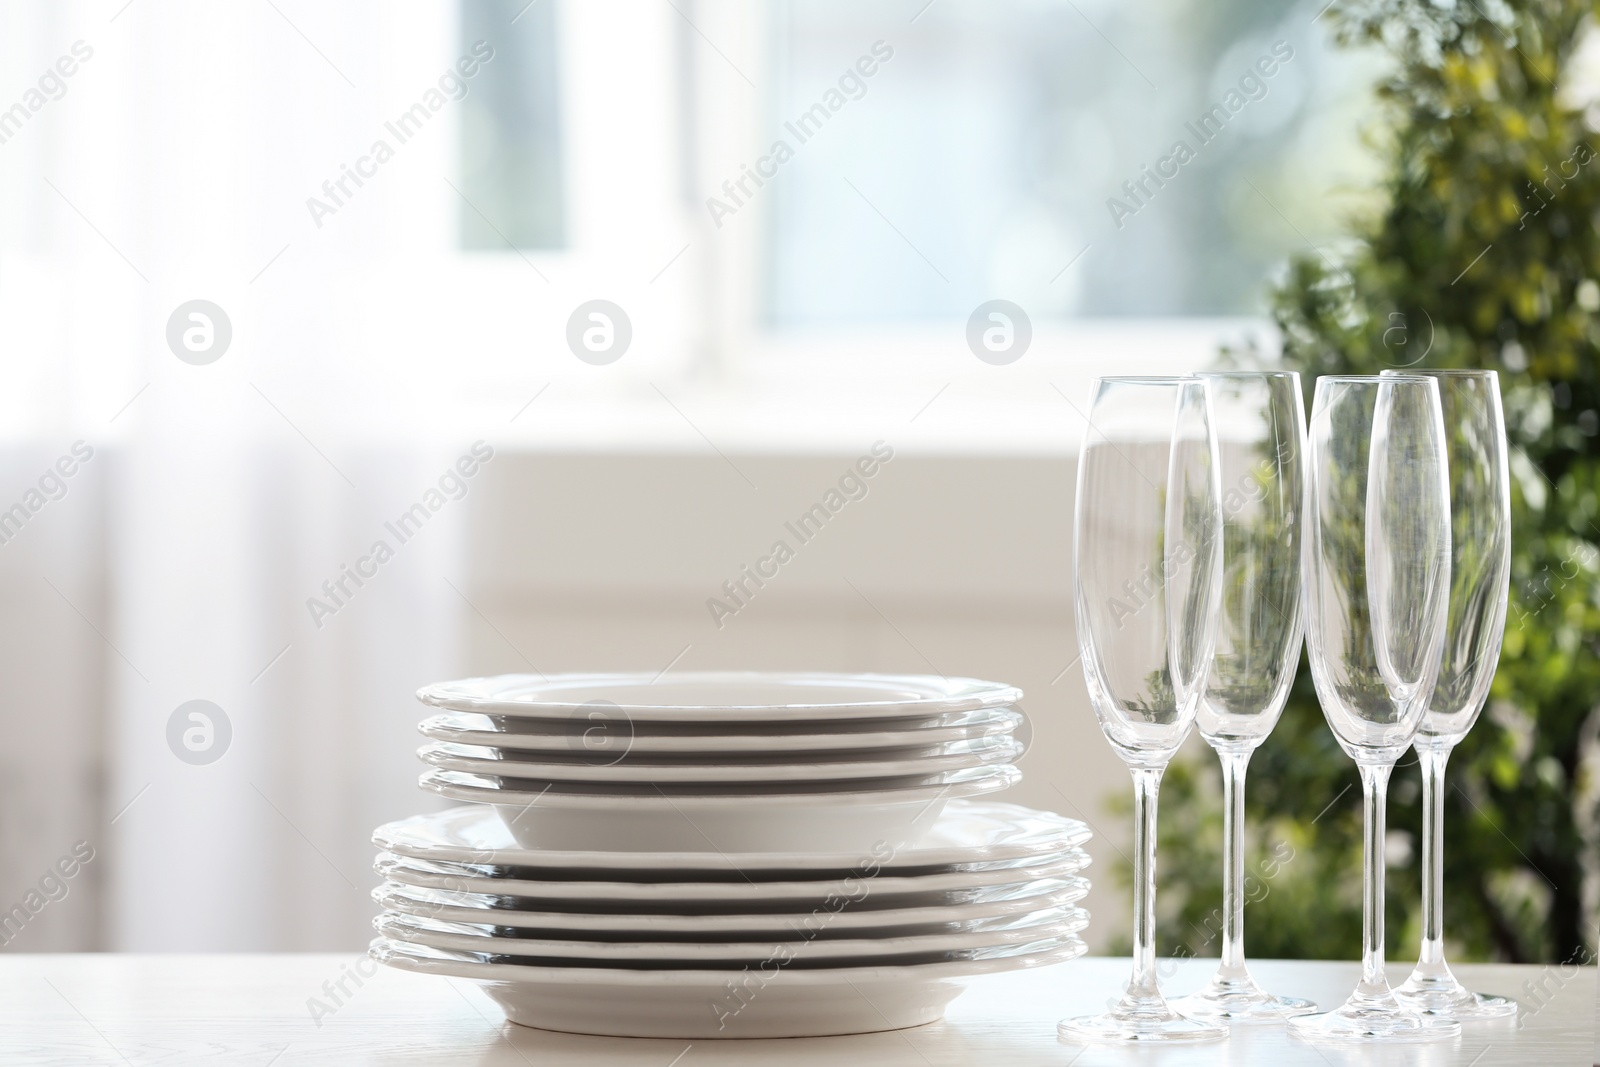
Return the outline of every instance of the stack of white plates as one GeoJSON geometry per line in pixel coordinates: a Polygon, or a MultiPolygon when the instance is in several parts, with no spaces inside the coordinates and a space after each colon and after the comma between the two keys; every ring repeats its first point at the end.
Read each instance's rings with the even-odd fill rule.
{"type": "Polygon", "coordinates": [[[1012,734],[1022,717],[1008,707],[1022,697],[1015,687],[968,679],[907,676],[701,672],[653,677],[647,674],[504,676],[443,683],[419,691],[422,702],[447,711],[422,723],[423,733],[434,740],[419,753],[433,768],[420,780],[423,788],[458,801],[494,804],[521,845],[562,849],[864,852],[879,840],[910,841],[933,823],[945,801],[1003,790],[1021,777],[1012,762],[1022,750],[1012,734]]]}
{"type": "Polygon", "coordinates": [[[739,673],[474,679],[428,687],[419,697],[446,712],[424,720],[424,789],[473,804],[379,827],[376,958],[400,969],[479,979],[513,1021],[555,1030],[638,1037],[809,1036],[893,1029],[938,1019],[966,976],[1059,962],[1082,954],[1087,826],[1061,816],[974,798],[1015,782],[1017,689],[964,679],[739,673]]]}
{"type": "Polygon", "coordinates": [[[1073,905],[1086,893],[1086,826],[1073,820],[1000,802],[955,801],[916,846],[882,846],[861,856],[820,852],[723,853],[560,851],[519,847],[494,813],[466,806],[390,824],[374,833],[384,884],[373,894],[383,907],[374,957],[401,969],[481,980],[512,1021],[548,1029],[636,1037],[780,1037],[866,1032],[912,1026],[939,1018],[963,977],[1064,961],[1082,953],[1087,913],[1073,905]]]}

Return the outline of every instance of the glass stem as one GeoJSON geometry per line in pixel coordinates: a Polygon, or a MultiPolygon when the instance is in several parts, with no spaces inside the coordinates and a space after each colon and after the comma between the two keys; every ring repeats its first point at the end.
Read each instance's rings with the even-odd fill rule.
{"type": "Polygon", "coordinates": [[[1421,949],[1419,963],[1424,966],[1442,966],[1444,962],[1443,927],[1443,853],[1444,785],[1446,767],[1451,751],[1450,746],[1418,747],[1418,753],[1423,785],[1423,836],[1421,852],[1421,869],[1423,889],[1421,949]]]}
{"type": "Polygon", "coordinates": [[[1221,949],[1221,972],[1228,977],[1243,978],[1246,974],[1243,934],[1243,923],[1245,902],[1244,885],[1244,794],[1246,771],[1252,753],[1249,749],[1242,751],[1220,751],[1224,797],[1223,845],[1225,856],[1223,879],[1223,937],[1221,949]]]}
{"type": "Polygon", "coordinates": [[[1393,764],[1376,765],[1360,764],[1360,771],[1364,795],[1363,831],[1364,837],[1363,948],[1361,992],[1371,995],[1387,995],[1389,991],[1385,973],[1385,879],[1386,795],[1393,764]]]}
{"type": "Polygon", "coordinates": [[[1155,910],[1157,823],[1157,801],[1162,769],[1136,768],[1132,770],[1135,790],[1134,889],[1133,924],[1133,972],[1127,994],[1135,998],[1160,998],[1155,958],[1155,910]]]}

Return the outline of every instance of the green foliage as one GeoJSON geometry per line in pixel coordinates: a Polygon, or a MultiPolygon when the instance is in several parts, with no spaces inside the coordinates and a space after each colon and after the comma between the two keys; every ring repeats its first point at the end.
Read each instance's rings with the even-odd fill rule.
{"type": "MultiPolygon", "coordinates": [[[[1394,68],[1377,90],[1386,112],[1384,208],[1356,224],[1353,245],[1337,258],[1319,252],[1294,259],[1274,294],[1274,316],[1284,336],[1285,362],[1306,377],[1409,366],[1494,368],[1501,374],[1512,451],[1514,531],[1511,609],[1489,708],[1451,759],[1446,812],[1445,927],[1453,958],[1547,961],[1573,958],[1594,941],[1593,869],[1600,780],[1600,369],[1600,138],[1592,127],[1600,106],[1572,98],[1574,52],[1600,16],[1596,0],[1438,5],[1421,0],[1374,0],[1329,11],[1342,41],[1389,49],[1394,68]]],[[[1281,724],[1253,759],[1247,792],[1251,872],[1276,848],[1294,851],[1257,889],[1247,910],[1247,943],[1252,956],[1355,959],[1360,951],[1360,791],[1355,767],[1332,740],[1303,661],[1281,724]]],[[[1161,794],[1162,951],[1215,955],[1220,890],[1220,793],[1214,759],[1208,751],[1173,765],[1161,794]]],[[[1398,960],[1415,954],[1419,924],[1420,782],[1412,756],[1396,771],[1390,793],[1389,955],[1398,960]]]]}

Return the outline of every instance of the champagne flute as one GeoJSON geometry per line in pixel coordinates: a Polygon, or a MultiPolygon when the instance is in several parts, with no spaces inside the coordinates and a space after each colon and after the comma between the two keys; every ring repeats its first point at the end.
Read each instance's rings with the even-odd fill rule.
{"type": "Polygon", "coordinates": [[[1162,772],[1191,729],[1211,656],[1220,585],[1221,514],[1219,478],[1207,383],[1197,377],[1112,377],[1095,379],[1078,468],[1075,553],[1076,617],[1086,685],[1103,733],[1132,772],[1135,789],[1133,972],[1122,997],[1107,1013],[1064,1020],[1057,1029],[1061,1039],[1077,1042],[1207,1041],[1226,1037],[1227,1028],[1186,1018],[1169,1008],[1159,991],[1154,947],[1157,795],[1162,772]]]}
{"type": "Polygon", "coordinates": [[[1458,1021],[1419,1014],[1402,1005],[1387,984],[1384,951],[1384,860],[1386,791],[1395,760],[1412,744],[1432,694],[1439,668],[1449,602],[1451,539],[1446,442],[1437,381],[1425,376],[1323,376],[1317,382],[1310,429],[1306,534],[1309,548],[1304,579],[1307,642],[1314,683],[1325,717],[1342,749],[1358,764],[1363,788],[1364,869],[1362,977],[1349,999],[1336,1011],[1290,1019],[1289,1030],[1308,1041],[1431,1040],[1460,1034],[1458,1021]]]}
{"type": "Polygon", "coordinates": [[[1415,371],[1436,380],[1440,389],[1447,446],[1452,512],[1452,560],[1449,615],[1439,676],[1414,745],[1422,772],[1424,821],[1422,846],[1423,924],[1419,961],[1409,979],[1395,991],[1404,1004],[1418,1011],[1470,1020],[1514,1016],[1518,1005],[1509,998],[1474,993],[1460,985],[1444,959],[1442,914],[1443,800],[1445,767],[1451,752],[1473,726],[1483,706],[1497,666],[1507,610],[1511,540],[1507,445],[1497,373],[1480,370],[1415,371]]]}
{"type": "Polygon", "coordinates": [[[1217,971],[1204,990],[1172,1003],[1184,1015],[1221,1022],[1277,1021],[1318,1010],[1309,1000],[1276,996],[1261,989],[1247,970],[1243,945],[1244,881],[1244,782],[1250,756],[1277,724],[1299,663],[1302,639],[1301,588],[1303,544],[1305,423],[1299,374],[1289,371],[1205,373],[1211,388],[1221,475],[1223,514],[1223,587],[1214,654],[1197,710],[1198,731],[1220,758],[1224,793],[1224,856],[1221,960],[1217,971]]]}

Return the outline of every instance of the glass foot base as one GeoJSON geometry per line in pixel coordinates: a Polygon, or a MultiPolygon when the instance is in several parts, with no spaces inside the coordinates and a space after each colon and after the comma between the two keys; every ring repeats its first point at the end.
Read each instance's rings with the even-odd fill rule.
{"type": "Polygon", "coordinates": [[[1402,985],[1394,990],[1395,996],[1406,1009],[1432,1016],[1443,1016],[1465,1021],[1475,1021],[1514,1018],[1518,1011],[1517,1002],[1505,997],[1476,993],[1464,988],[1447,969],[1443,974],[1427,974],[1415,973],[1402,985]]]}
{"type": "Polygon", "coordinates": [[[1324,1014],[1303,1016],[1290,1019],[1287,1024],[1290,1033],[1309,1042],[1359,1043],[1369,1041],[1405,1042],[1438,1041],[1460,1036],[1461,1023],[1445,1017],[1419,1014],[1406,1008],[1391,994],[1386,991],[1381,995],[1368,995],[1357,992],[1339,1009],[1324,1014]]]}
{"type": "Polygon", "coordinates": [[[1169,1002],[1173,1009],[1187,1017],[1202,1021],[1227,1024],[1281,1022],[1287,1019],[1318,1012],[1317,1004],[1304,999],[1276,996],[1261,989],[1247,974],[1242,980],[1214,977],[1208,985],[1198,992],[1169,1002]]]}
{"type": "Polygon", "coordinates": [[[1061,1021],[1058,1026],[1058,1036],[1061,1041],[1084,1044],[1090,1043],[1203,1042],[1223,1040],[1228,1036],[1228,1030],[1222,1026],[1189,1019],[1163,1006],[1156,1010],[1114,1011],[1094,1016],[1077,1017],[1061,1021]]]}

